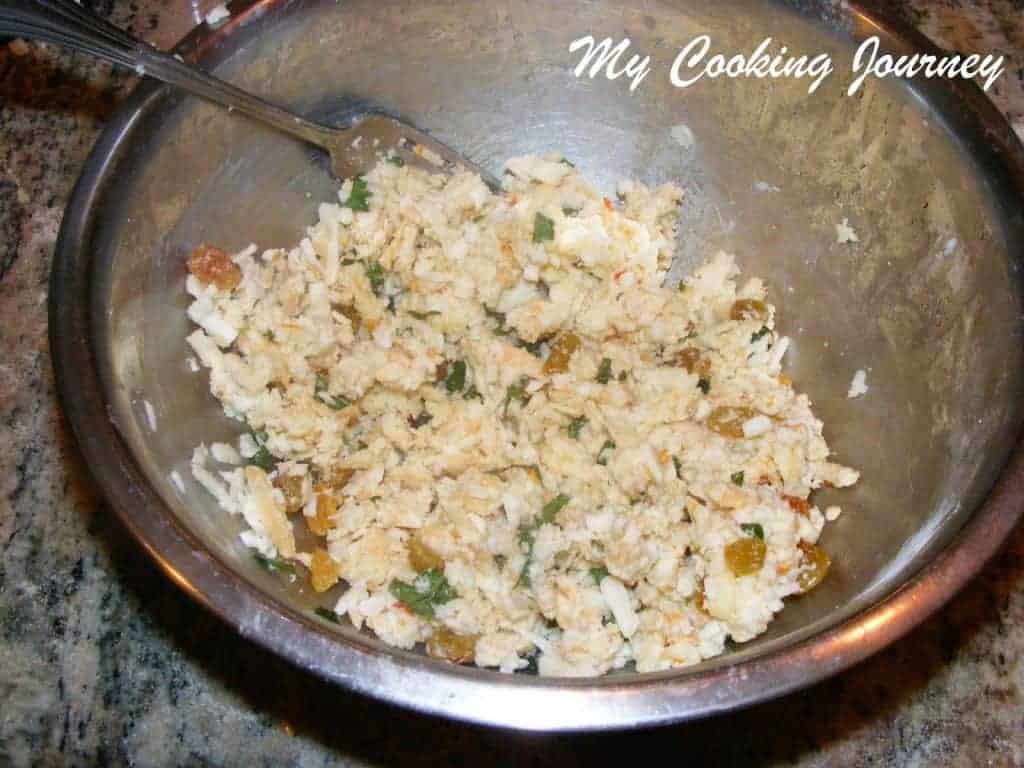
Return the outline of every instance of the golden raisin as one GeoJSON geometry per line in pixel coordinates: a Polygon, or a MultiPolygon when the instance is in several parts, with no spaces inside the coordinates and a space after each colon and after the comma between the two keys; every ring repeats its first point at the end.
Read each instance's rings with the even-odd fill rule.
{"type": "Polygon", "coordinates": [[[764,321],[768,320],[768,309],[764,302],[754,299],[741,299],[734,302],[730,310],[730,318],[737,321],[750,320],[754,319],[764,321]]]}
{"type": "Polygon", "coordinates": [[[693,597],[693,600],[696,608],[703,613],[707,613],[706,600],[702,581],[696,587],[693,597]]]}
{"type": "Polygon", "coordinates": [[[735,576],[740,577],[756,573],[764,566],[767,550],[767,546],[763,540],[751,536],[734,541],[727,545],[724,552],[726,563],[730,570],[735,576]]]}
{"type": "Polygon", "coordinates": [[[805,517],[809,516],[810,505],[808,501],[795,496],[784,495],[783,497],[794,512],[805,517]]]}
{"type": "Polygon", "coordinates": [[[820,584],[827,574],[831,565],[831,559],[822,549],[808,542],[800,541],[797,545],[803,553],[806,566],[800,573],[798,577],[798,584],[801,590],[801,594],[808,592],[820,584]]]}
{"type": "Polygon", "coordinates": [[[475,654],[475,647],[478,639],[478,635],[460,635],[443,626],[435,631],[427,641],[426,646],[428,653],[432,656],[445,659],[457,663],[465,663],[473,661],[475,654]]]}
{"type": "Polygon", "coordinates": [[[743,427],[744,423],[758,415],[753,409],[745,406],[718,406],[710,414],[707,421],[708,427],[713,431],[721,435],[732,438],[740,438],[744,436],[743,427]]]}
{"type": "Polygon", "coordinates": [[[433,568],[443,569],[444,565],[444,561],[438,554],[428,547],[421,537],[419,531],[410,538],[408,546],[409,550],[409,559],[413,569],[420,573],[427,571],[433,568]]]}
{"type": "Polygon", "coordinates": [[[340,577],[338,564],[323,548],[318,548],[313,551],[310,568],[311,572],[311,582],[315,592],[323,592],[329,589],[337,583],[340,577]]]}
{"type": "Polygon", "coordinates": [[[548,357],[545,361],[543,368],[544,374],[564,373],[568,368],[571,356],[580,347],[580,338],[572,332],[559,335],[552,346],[548,357]]]}
{"type": "Polygon", "coordinates": [[[710,361],[705,358],[698,349],[692,347],[688,347],[680,351],[677,357],[677,363],[689,373],[696,373],[703,376],[710,372],[710,361]]]}
{"type": "Polygon", "coordinates": [[[282,491],[285,501],[285,510],[288,515],[294,514],[300,510],[304,504],[303,488],[304,484],[304,478],[300,476],[290,475],[278,475],[275,479],[273,484],[277,488],[282,491]]]}
{"type": "Polygon", "coordinates": [[[332,518],[337,511],[338,503],[336,499],[332,494],[324,492],[318,492],[316,496],[316,512],[314,516],[306,518],[306,522],[311,532],[319,536],[326,536],[330,529],[334,527],[332,518]]]}
{"type": "Polygon", "coordinates": [[[359,311],[353,306],[342,306],[338,311],[349,320],[351,324],[353,333],[358,332],[362,324],[362,317],[359,311]]]}
{"type": "Polygon", "coordinates": [[[189,256],[186,263],[188,271],[203,283],[215,285],[218,289],[225,290],[233,289],[240,283],[242,276],[241,270],[231,260],[226,252],[204,243],[196,247],[189,256]]]}

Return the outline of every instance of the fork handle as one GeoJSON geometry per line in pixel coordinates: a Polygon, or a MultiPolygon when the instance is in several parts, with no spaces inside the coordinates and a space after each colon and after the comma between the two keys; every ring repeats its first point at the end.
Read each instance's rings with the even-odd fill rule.
{"type": "Polygon", "coordinates": [[[24,37],[57,44],[83,52],[136,71],[139,75],[147,75],[231,110],[236,110],[290,135],[325,148],[331,129],[303,118],[233,86],[139,40],[71,0],[4,0],[0,5],[0,36],[24,37]]]}

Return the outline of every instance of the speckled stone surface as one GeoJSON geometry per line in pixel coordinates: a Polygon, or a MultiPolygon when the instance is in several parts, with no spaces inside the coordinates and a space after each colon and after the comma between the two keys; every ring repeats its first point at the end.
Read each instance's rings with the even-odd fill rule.
{"type": "MultiPolygon", "coordinates": [[[[1018,530],[1000,557],[939,615],[897,645],[839,677],[780,701],[694,725],[623,734],[571,736],[523,735],[460,725],[398,711],[322,683],[237,637],[166,580],[127,536],[87,480],[56,403],[46,337],[47,278],[57,231],[70,188],[103,121],[133,81],[86,59],[47,48],[17,45],[0,47],[0,554],[0,765],[346,765],[596,765],[663,753],[683,765],[918,766],[1024,766],[1024,530],[1018,530]]],[[[1005,53],[1011,60],[992,97],[1024,137],[1024,8],[1021,0],[889,2],[883,4],[949,50],[1005,53]]],[[[196,16],[186,0],[85,0],[98,11],[162,46],[179,38],[196,16]]]]}

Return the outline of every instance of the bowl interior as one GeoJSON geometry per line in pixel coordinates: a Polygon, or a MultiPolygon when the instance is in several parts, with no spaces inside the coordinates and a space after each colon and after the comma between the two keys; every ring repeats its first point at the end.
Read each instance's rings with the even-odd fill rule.
{"type": "MultiPolygon", "coordinates": [[[[756,656],[837,624],[898,588],[951,538],[984,497],[1009,454],[1021,417],[1020,277],[1007,243],[1021,235],[986,164],[983,144],[964,134],[953,113],[925,84],[869,80],[856,96],[845,95],[855,41],[824,23],[770,3],[568,2],[331,2],[286,3],[231,29],[204,60],[220,75],[295,110],[338,117],[364,100],[393,111],[497,173],[508,156],[560,149],[611,196],[619,179],[680,183],[686,191],[679,245],[679,268],[686,271],[720,247],[736,254],[744,272],[765,278],[792,346],[786,371],[812,399],[838,459],[863,471],[855,490],[819,493],[819,504],[840,503],[845,514],[826,529],[822,544],[833,558],[834,572],[817,591],[787,606],[766,635],[707,667],[756,656]],[[706,79],[684,90],[672,87],[667,73],[679,49],[697,34],[710,34],[713,52],[750,52],[767,35],[798,53],[831,53],[837,71],[809,96],[807,80],[706,79]],[[626,79],[576,78],[569,42],[585,35],[631,39],[633,50],[652,57],[651,72],[634,92],[626,79]],[[868,371],[868,396],[848,401],[847,387],[858,368],[868,371]],[[837,243],[836,224],[846,219],[860,241],[837,243]],[[692,143],[672,137],[679,124],[690,128],[692,143]]],[[[263,571],[239,541],[240,521],[228,518],[191,478],[187,462],[196,443],[231,439],[242,427],[224,417],[208,390],[206,376],[188,367],[184,255],[203,239],[226,248],[289,246],[314,222],[319,201],[334,199],[336,185],[302,145],[188,97],[169,94],[132,125],[97,204],[101,212],[91,245],[93,330],[109,412],[140,468],[179,522],[219,559],[270,595],[305,611],[334,602],[263,571]],[[182,492],[169,480],[174,470],[184,483],[182,492]]],[[[355,632],[344,625],[332,630],[343,641],[355,632]]]]}

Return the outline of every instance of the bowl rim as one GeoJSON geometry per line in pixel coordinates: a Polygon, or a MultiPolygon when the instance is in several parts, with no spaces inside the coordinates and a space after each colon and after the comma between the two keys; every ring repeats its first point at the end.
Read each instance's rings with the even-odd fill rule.
{"type": "MultiPolygon", "coordinates": [[[[368,643],[350,642],[267,594],[231,570],[184,528],[144,477],[108,416],[91,342],[89,305],[91,240],[97,208],[120,149],[144,116],[164,99],[170,88],[148,79],[140,83],[108,122],[88,157],[68,203],[56,245],[50,279],[49,340],[58,395],[88,469],[123,524],[171,580],[243,636],[323,678],[384,701],[418,711],[481,724],[542,731],[605,730],[679,722],[746,707],[813,684],[846,669],[906,634],[949,600],[994,556],[1024,512],[1024,447],[1019,437],[990,494],[941,552],[892,593],[831,629],[732,665],[619,682],[613,677],[574,680],[503,675],[477,676],[460,667],[445,665],[404,652],[380,652],[368,643]]],[[[981,128],[1024,210],[1024,148],[1003,116],[975,84],[955,81],[942,84],[950,98],[981,128]]],[[[229,35],[285,7],[301,4],[290,0],[234,0],[230,20],[213,30],[197,27],[174,49],[190,62],[202,59],[229,35]]],[[[915,30],[852,1],[840,11],[842,27],[856,38],[877,33],[890,48],[939,53],[938,49],[915,30]]]]}

